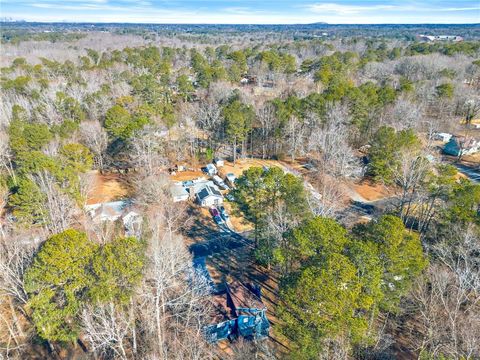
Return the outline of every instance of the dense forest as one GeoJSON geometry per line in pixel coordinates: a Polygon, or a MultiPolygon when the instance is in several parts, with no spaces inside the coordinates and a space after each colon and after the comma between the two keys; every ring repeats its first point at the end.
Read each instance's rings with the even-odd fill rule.
{"type": "Polygon", "coordinates": [[[320,24],[288,26],[58,24],[2,23],[0,135],[0,358],[17,359],[402,359],[475,359],[480,357],[480,190],[479,178],[480,156],[462,150],[480,140],[480,31],[479,25],[339,26],[320,24]],[[205,327],[213,310],[211,279],[195,267],[193,246],[201,242],[222,255],[207,257],[207,266],[223,280],[253,281],[253,270],[264,275],[258,282],[265,290],[271,327],[268,339],[230,339],[222,345],[206,341],[205,327]],[[231,213],[246,229],[236,231],[248,246],[235,248],[193,201],[174,202],[169,188],[181,166],[193,171],[224,158],[233,169],[243,167],[225,200],[231,213]],[[123,200],[141,217],[141,228],[128,232],[121,220],[100,222],[91,217],[92,193],[96,180],[117,175],[125,184],[125,194],[109,200],[123,200]],[[438,134],[453,134],[459,148],[458,155],[446,154],[438,134]],[[463,36],[462,41],[421,41],[418,34],[463,36]],[[233,271],[238,256],[249,265],[233,271]],[[367,187],[376,191],[370,199],[363,191],[367,187]],[[217,257],[228,264],[218,267],[217,257]]]}

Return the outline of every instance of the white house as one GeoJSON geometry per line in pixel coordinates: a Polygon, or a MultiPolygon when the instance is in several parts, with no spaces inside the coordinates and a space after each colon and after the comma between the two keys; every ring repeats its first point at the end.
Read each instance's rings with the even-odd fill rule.
{"type": "Polygon", "coordinates": [[[222,195],[216,186],[212,184],[209,184],[199,190],[196,194],[196,199],[200,205],[206,207],[210,207],[215,205],[219,205],[223,203],[223,197],[222,195]]]}
{"type": "Polygon", "coordinates": [[[189,197],[189,194],[185,187],[181,184],[175,183],[170,187],[170,191],[174,202],[186,201],[189,197]]]}
{"type": "Polygon", "coordinates": [[[127,205],[127,201],[115,201],[113,202],[109,202],[86,205],[85,208],[92,219],[96,222],[111,221],[115,221],[119,219],[122,215],[124,209],[127,205]]]}

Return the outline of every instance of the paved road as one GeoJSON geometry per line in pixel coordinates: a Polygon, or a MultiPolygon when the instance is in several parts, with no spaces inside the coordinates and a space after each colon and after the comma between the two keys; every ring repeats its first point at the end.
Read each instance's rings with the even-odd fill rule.
{"type": "Polygon", "coordinates": [[[469,178],[472,182],[476,183],[480,183],[480,169],[478,168],[473,168],[465,165],[459,164],[454,164],[458,170],[469,178]]]}

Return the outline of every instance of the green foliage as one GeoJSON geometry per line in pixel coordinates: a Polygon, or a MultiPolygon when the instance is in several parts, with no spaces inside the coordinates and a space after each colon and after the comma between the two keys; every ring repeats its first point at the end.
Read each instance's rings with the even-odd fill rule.
{"type": "Polygon", "coordinates": [[[102,246],[89,241],[85,233],[70,229],[56,235],[51,236],[42,246],[25,274],[25,288],[29,297],[28,304],[35,327],[39,336],[45,340],[66,342],[77,340],[79,327],[79,316],[82,310],[87,304],[106,303],[110,302],[121,305],[129,301],[134,290],[141,280],[145,261],[145,248],[142,242],[132,237],[126,238],[119,238],[102,246]]]}
{"type": "Polygon", "coordinates": [[[268,264],[272,263],[274,255],[280,245],[275,243],[269,236],[264,234],[265,222],[268,215],[278,210],[282,205],[290,218],[295,219],[302,219],[309,216],[305,192],[302,180],[291,174],[285,174],[280,168],[274,167],[268,169],[264,169],[257,167],[250,167],[236,182],[236,187],[233,191],[236,203],[240,210],[244,213],[245,217],[255,225],[255,237],[258,241],[256,253],[257,260],[264,264],[268,264]]]}
{"type": "Polygon", "coordinates": [[[267,65],[270,71],[277,72],[281,72],[289,74],[296,72],[296,63],[295,59],[291,54],[281,53],[277,51],[273,50],[262,51],[258,56],[259,60],[263,63],[267,65]]]}
{"type": "Polygon", "coordinates": [[[446,98],[450,99],[453,97],[454,93],[454,86],[450,83],[445,83],[440,85],[435,88],[437,96],[441,98],[446,98]]]}
{"type": "Polygon", "coordinates": [[[251,129],[255,115],[253,107],[242,103],[236,94],[234,94],[227,104],[222,108],[222,113],[225,123],[225,132],[229,140],[234,143],[244,140],[251,129]]]}
{"type": "Polygon", "coordinates": [[[407,55],[424,54],[428,54],[438,52],[447,55],[451,56],[456,54],[461,53],[474,56],[480,48],[480,42],[475,42],[463,41],[461,42],[450,42],[440,43],[442,42],[429,43],[423,42],[419,43],[415,43],[411,45],[407,48],[407,55]]]}
{"type": "Polygon", "coordinates": [[[178,75],[176,82],[178,90],[178,91],[184,99],[185,100],[189,100],[195,89],[192,83],[187,75],[183,74],[179,76],[178,75]]]}
{"type": "Polygon", "coordinates": [[[468,180],[462,178],[459,182],[455,182],[452,187],[452,191],[448,197],[447,207],[445,210],[444,219],[450,224],[457,224],[480,223],[480,216],[479,212],[480,200],[480,185],[474,184],[468,180]]]}
{"type": "Polygon", "coordinates": [[[119,238],[111,242],[104,245],[94,256],[92,266],[94,279],[91,287],[89,293],[94,302],[105,302],[127,303],[132,295],[133,290],[140,282],[145,261],[144,250],[144,244],[132,236],[125,238],[119,238]]]}
{"type": "Polygon", "coordinates": [[[32,80],[30,76],[18,76],[18,77],[14,79],[10,79],[2,81],[2,88],[5,90],[12,90],[20,94],[27,95],[28,95],[28,91],[27,87],[28,85],[31,81],[32,80]]]}
{"type": "Polygon", "coordinates": [[[229,54],[228,53],[228,58],[232,60],[238,68],[239,72],[242,74],[246,73],[248,71],[247,58],[245,54],[245,52],[238,50],[234,51],[229,54]]]}
{"type": "Polygon", "coordinates": [[[150,120],[144,116],[132,116],[129,111],[120,105],[115,105],[107,111],[105,118],[104,126],[108,134],[113,138],[117,138],[122,140],[126,140],[132,137],[135,131],[142,129],[150,120]]]}
{"type": "Polygon", "coordinates": [[[289,264],[281,282],[280,293],[282,301],[278,311],[282,322],[281,331],[292,340],[293,358],[313,359],[329,351],[329,340],[341,338],[349,341],[351,345],[367,344],[371,341],[369,325],[379,308],[389,311],[395,310],[401,297],[409,291],[414,280],[426,266],[427,262],[418,236],[404,228],[401,219],[391,216],[384,216],[377,221],[356,227],[353,233],[354,238],[350,237],[345,229],[332,219],[316,217],[305,221],[287,234],[281,260],[289,264]]]}
{"type": "Polygon", "coordinates": [[[317,262],[321,262],[332,253],[341,253],[348,242],[346,230],[333,219],[316,217],[305,222],[293,230],[287,236],[286,246],[279,250],[277,259],[280,264],[286,263],[290,270],[306,265],[310,261],[317,262]]]}
{"type": "Polygon", "coordinates": [[[78,101],[73,98],[68,96],[61,92],[57,92],[55,105],[57,109],[64,118],[65,120],[69,120],[78,123],[86,119],[86,115],[78,101]]]}
{"type": "Polygon", "coordinates": [[[340,254],[333,254],[317,266],[307,267],[288,281],[288,285],[281,291],[281,296],[284,303],[280,308],[279,314],[283,322],[282,330],[294,343],[293,357],[301,359],[315,359],[325,352],[325,343],[321,341],[326,338],[334,338],[338,336],[346,336],[354,343],[358,343],[365,335],[367,328],[367,322],[359,311],[359,305],[361,294],[361,285],[358,278],[355,267],[348,258],[340,254]]]}
{"type": "Polygon", "coordinates": [[[39,336],[47,340],[67,342],[76,340],[78,334],[78,316],[85,301],[85,291],[90,284],[91,279],[88,275],[88,268],[95,250],[95,245],[88,240],[85,234],[74,230],[67,230],[59,234],[52,236],[44,243],[36,256],[32,265],[25,274],[25,288],[29,296],[28,306],[32,312],[32,318],[39,336]]]}
{"type": "Polygon", "coordinates": [[[24,177],[20,177],[14,189],[14,193],[9,198],[8,204],[12,207],[13,215],[23,223],[29,224],[42,222],[46,214],[43,205],[46,200],[46,196],[31,179],[24,177]]]}
{"type": "Polygon", "coordinates": [[[340,83],[346,81],[348,76],[349,72],[353,70],[355,66],[355,62],[356,54],[349,52],[342,53],[340,52],[336,52],[329,56],[325,56],[321,58],[319,62],[314,66],[319,69],[315,72],[314,77],[315,81],[320,82],[327,87],[334,82],[340,83]]]}
{"type": "Polygon", "coordinates": [[[381,306],[384,310],[391,311],[395,311],[399,304],[401,297],[408,293],[414,281],[420,274],[427,265],[427,260],[423,252],[422,246],[418,234],[412,232],[406,229],[401,219],[387,214],[376,221],[371,222],[367,225],[360,225],[354,231],[357,237],[365,241],[371,241],[378,247],[378,255],[384,270],[382,285],[384,296],[381,306]]]}
{"type": "Polygon", "coordinates": [[[371,147],[369,151],[369,160],[370,158],[369,171],[374,177],[376,181],[381,181],[387,184],[391,184],[393,182],[395,169],[399,166],[399,155],[404,151],[414,151],[419,149],[421,144],[414,132],[410,129],[396,132],[393,128],[384,126],[377,130],[371,142],[371,147]]]}
{"type": "Polygon", "coordinates": [[[60,154],[64,161],[65,166],[69,167],[75,172],[80,173],[85,172],[91,168],[93,164],[93,156],[88,148],[83,145],[76,143],[71,143],[62,146],[60,150],[60,154]]]}
{"type": "Polygon", "coordinates": [[[8,131],[10,146],[14,153],[18,154],[24,152],[39,150],[49,143],[52,138],[51,132],[46,124],[30,123],[24,120],[17,118],[18,113],[11,122],[9,126],[8,131]]]}

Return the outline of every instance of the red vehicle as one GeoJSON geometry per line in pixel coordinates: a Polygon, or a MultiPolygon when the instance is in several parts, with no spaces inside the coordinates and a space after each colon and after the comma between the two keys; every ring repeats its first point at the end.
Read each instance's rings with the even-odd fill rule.
{"type": "Polygon", "coordinates": [[[215,217],[220,215],[218,210],[216,209],[218,208],[213,207],[209,209],[211,210],[210,211],[211,215],[215,217]]]}

